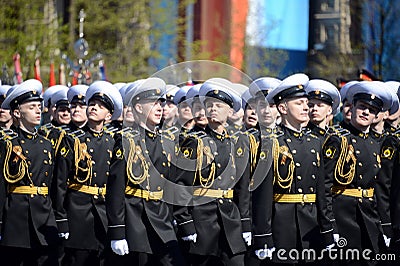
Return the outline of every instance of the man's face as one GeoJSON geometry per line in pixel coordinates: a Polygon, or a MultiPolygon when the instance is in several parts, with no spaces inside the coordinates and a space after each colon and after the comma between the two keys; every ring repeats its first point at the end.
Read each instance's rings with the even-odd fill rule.
{"type": "Polygon", "coordinates": [[[252,128],[256,126],[258,121],[257,115],[256,112],[256,107],[254,103],[252,104],[248,104],[245,110],[244,111],[244,115],[243,120],[246,127],[247,128],[252,128]]]}
{"type": "Polygon", "coordinates": [[[227,121],[228,117],[233,114],[233,110],[229,105],[222,101],[211,97],[210,97],[206,99],[205,103],[206,111],[206,115],[210,123],[215,123],[224,125],[227,121]]]}
{"type": "Polygon", "coordinates": [[[373,122],[377,115],[378,115],[379,111],[377,108],[363,101],[359,100],[354,104],[352,109],[351,112],[352,113],[351,118],[352,123],[356,125],[357,126],[365,128],[370,126],[373,122]]]}
{"type": "Polygon", "coordinates": [[[27,102],[19,105],[19,108],[13,111],[15,117],[16,117],[27,127],[32,127],[32,128],[39,125],[41,120],[42,106],[42,105],[40,101],[30,101],[32,102],[27,102]]]}
{"type": "Polygon", "coordinates": [[[135,121],[134,115],[133,112],[133,107],[129,105],[130,106],[124,106],[123,112],[123,116],[124,122],[128,123],[129,124],[134,123],[135,121]]]}
{"type": "Polygon", "coordinates": [[[163,107],[163,112],[162,116],[164,120],[171,120],[177,117],[178,111],[178,110],[177,106],[173,103],[169,101],[167,101],[163,107]]]}
{"type": "Polygon", "coordinates": [[[206,116],[206,112],[204,106],[198,101],[194,101],[192,105],[192,111],[195,123],[199,126],[204,127],[208,124],[208,121],[206,116]]]}
{"type": "Polygon", "coordinates": [[[259,100],[257,100],[257,109],[256,107],[257,112],[258,120],[260,124],[267,127],[275,124],[277,118],[279,113],[275,104],[269,104],[263,99],[259,100]]]}
{"type": "Polygon", "coordinates": [[[87,114],[88,120],[90,120],[94,122],[99,122],[111,119],[111,114],[109,110],[106,107],[103,102],[96,99],[92,99],[94,100],[90,100],[89,104],[87,108],[87,114]]]}
{"type": "Polygon", "coordinates": [[[308,103],[309,109],[309,117],[311,122],[315,124],[322,122],[327,119],[327,118],[332,112],[332,107],[328,104],[320,100],[316,99],[310,99],[308,103]]]}
{"type": "Polygon", "coordinates": [[[284,114],[286,114],[286,119],[293,125],[303,125],[309,121],[308,113],[309,109],[308,104],[308,100],[305,96],[300,98],[288,99],[288,100],[281,103],[278,105],[283,105],[283,110],[285,110],[284,114]]]}
{"type": "Polygon", "coordinates": [[[85,123],[87,120],[87,106],[79,103],[72,103],[70,107],[71,116],[71,120],[76,123],[85,123]]]}
{"type": "Polygon", "coordinates": [[[181,102],[178,106],[178,112],[179,120],[183,123],[187,123],[185,122],[189,121],[194,118],[193,117],[191,109],[187,102],[181,102]]]}
{"type": "Polygon", "coordinates": [[[163,109],[162,105],[163,105],[162,101],[160,100],[143,100],[141,101],[135,105],[136,110],[139,111],[142,121],[140,122],[143,122],[153,127],[158,125],[161,121],[163,109]]]}
{"type": "MultiPolygon", "coordinates": [[[[10,110],[2,109],[0,106],[0,123],[5,124],[9,122],[12,119],[11,115],[10,110]]],[[[2,102],[1,100],[0,105],[1,107],[2,102]]]]}
{"type": "Polygon", "coordinates": [[[61,106],[57,107],[55,112],[54,114],[54,118],[59,124],[66,125],[70,123],[71,119],[71,115],[70,110],[68,106],[61,106]]]}
{"type": "Polygon", "coordinates": [[[345,100],[343,104],[342,111],[343,115],[343,119],[347,122],[349,122],[351,118],[351,111],[352,107],[351,103],[346,100],[345,100]]]}

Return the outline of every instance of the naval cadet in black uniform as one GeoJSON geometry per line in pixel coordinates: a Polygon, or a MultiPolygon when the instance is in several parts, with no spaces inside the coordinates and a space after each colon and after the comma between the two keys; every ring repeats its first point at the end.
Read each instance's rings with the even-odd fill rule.
{"type": "Polygon", "coordinates": [[[59,229],[64,237],[65,254],[62,265],[100,265],[103,261],[109,245],[105,246],[106,242],[107,220],[105,203],[106,185],[109,177],[114,141],[111,135],[104,131],[104,121],[119,117],[122,112],[122,97],[111,83],[104,81],[96,81],[90,85],[86,93],[86,97],[88,121],[85,127],[78,133],[66,135],[61,144],[57,158],[56,170],[57,186],[56,216],[59,229]]]}
{"type": "Polygon", "coordinates": [[[175,152],[174,143],[170,135],[164,135],[158,128],[162,115],[162,104],[165,100],[163,97],[165,93],[165,82],[158,78],[148,78],[141,83],[130,97],[130,105],[133,110],[138,127],[134,130],[120,132],[116,138],[116,142],[111,163],[110,177],[107,183],[107,199],[108,233],[114,255],[110,257],[110,264],[117,265],[184,265],[184,261],[179,248],[173,224],[172,214],[169,205],[174,199],[174,190],[169,189],[172,177],[171,162],[175,152]]]}
{"type": "MultiPolygon", "coordinates": [[[[331,183],[332,199],[332,205],[335,221],[334,226],[340,237],[342,245],[338,246],[344,249],[357,249],[360,254],[363,250],[368,249],[374,254],[379,253],[383,240],[379,214],[377,208],[376,184],[381,166],[380,145],[369,135],[370,126],[378,113],[389,109],[391,105],[391,94],[386,90],[382,89],[382,83],[377,81],[369,82],[364,81],[355,83],[347,93],[346,99],[352,104],[351,119],[347,130],[342,129],[331,135],[326,139],[323,149],[323,155],[327,176],[331,183]]],[[[366,260],[360,255],[359,260],[351,263],[374,263],[366,260]]],[[[349,260],[353,258],[342,258],[345,264],[345,259],[349,260]]]]}
{"type": "Polygon", "coordinates": [[[195,132],[187,135],[178,152],[177,159],[177,183],[187,187],[192,187],[192,196],[186,203],[176,207],[174,212],[178,227],[178,236],[186,242],[185,250],[189,255],[189,261],[191,265],[244,265],[244,257],[246,246],[251,244],[250,212],[250,194],[248,189],[250,168],[249,163],[248,140],[240,134],[236,136],[230,136],[224,126],[230,114],[241,107],[241,102],[239,97],[227,81],[221,82],[214,80],[208,80],[200,86],[199,96],[205,107],[208,120],[208,124],[203,131],[195,132]],[[237,199],[234,203],[235,193],[237,199]],[[243,186],[242,182],[248,184],[243,186]]]}
{"type": "Polygon", "coordinates": [[[58,239],[56,222],[52,206],[52,198],[49,194],[53,173],[54,161],[54,155],[50,141],[39,135],[36,128],[40,124],[43,98],[41,98],[42,86],[41,82],[37,80],[27,80],[21,84],[7,96],[2,105],[3,109],[10,109],[12,115],[17,123],[13,129],[16,134],[12,135],[1,143],[2,169],[0,173],[1,184],[0,203],[0,213],[1,239],[0,244],[2,248],[1,260],[3,265],[57,265],[57,243],[58,239]]]}
{"type": "Polygon", "coordinates": [[[311,261],[317,259],[312,257],[289,257],[288,253],[292,250],[297,250],[300,255],[303,249],[311,249],[318,250],[333,245],[333,229],[332,224],[326,213],[327,203],[325,189],[325,177],[323,161],[321,160],[322,142],[315,135],[302,131],[302,124],[308,120],[308,101],[307,94],[304,88],[308,82],[308,76],[300,73],[288,77],[267,95],[268,103],[272,100],[276,104],[282,119],[279,129],[271,135],[273,164],[262,180],[254,180],[254,187],[252,193],[252,210],[255,254],[260,260],[272,256],[274,263],[290,263],[311,261]],[[280,257],[276,255],[275,249],[279,250],[280,257]]]}
{"type": "Polygon", "coordinates": [[[38,133],[42,135],[51,141],[51,143],[56,155],[62,139],[68,129],[68,125],[71,120],[71,116],[67,94],[69,88],[63,85],[56,85],[51,87],[54,92],[50,97],[50,106],[53,106],[54,108],[53,114],[51,122],[44,125],[39,128],[38,133]]]}

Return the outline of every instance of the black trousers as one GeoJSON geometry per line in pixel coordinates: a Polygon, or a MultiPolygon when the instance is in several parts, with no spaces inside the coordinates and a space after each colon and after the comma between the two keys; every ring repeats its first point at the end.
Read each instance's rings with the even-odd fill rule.
{"type": "Polygon", "coordinates": [[[25,248],[13,247],[1,246],[0,251],[0,255],[1,265],[14,266],[55,266],[59,265],[58,258],[58,254],[57,247],[44,246],[33,248],[25,248]]]}
{"type": "Polygon", "coordinates": [[[65,247],[64,250],[64,257],[63,257],[61,265],[64,266],[100,266],[104,265],[105,257],[107,256],[106,254],[111,252],[111,251],[107,249],[102,251],[92,250],[81,249],[69,248],[65,247]]]}

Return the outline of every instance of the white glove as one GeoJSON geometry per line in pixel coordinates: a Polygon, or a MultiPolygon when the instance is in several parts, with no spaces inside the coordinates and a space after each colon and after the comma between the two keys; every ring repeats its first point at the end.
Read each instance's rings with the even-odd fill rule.
{"type": "Polygon", "coordinates": [[[251,245],[252,237],[252,233],[250,232],[244,232],[243,231],[242,236],[248,247],[249,246],[251,245]]]}
{"type": "Polygon", "coordinates": [[[256,250],[255,253],[257,257],[261,260],[263,260],[268,257],[268,258],[272,258],[273,252],[275,251],[275,247],[271,247],[273,248],[268,248],[256,250]]]}
{"type": "Polygon", "coordinates": [[[59,238],[63,238],[67,240],[69,237],[69,232],[65,232],[67,233],[58,233],[59,238]]]}
{"type": "Polygon", "coordinates": [[[333,238],[335,243],[337,244],[340,238],[339,234],[333,234],[333,238]]]}
{"type": "Polygon", "coordinates": [[[389,238],[385,235],[383,235],[384,240],[386,247],[389,247],[390,245],[391,238],[389,238]]]}
{"type": "Polygon", "coordinates": [[[193,241],[191,242],[196,243],[197,239],[197,233],[187,236],[183,237],[182,236],[182,240],[187,241],[193,241]]]}
{"type": "Polygon", "coordinates": [[[126,239],[121,239],[123,240],[111,240],[111,247],[114,253],[116,253],[118,255],[124,255],[129,253],[128,243],[127,243],[126,239]]]}

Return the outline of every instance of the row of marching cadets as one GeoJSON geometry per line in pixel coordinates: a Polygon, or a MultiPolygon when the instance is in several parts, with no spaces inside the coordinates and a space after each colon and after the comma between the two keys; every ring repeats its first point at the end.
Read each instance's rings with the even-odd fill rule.
{"type": "MultiPolygon", "coordinates": [[[[9,111],[9,119],[4,118],[1,144],[2,168],[0,182],[0,253],[7,265],[23,265],[35,262],[40,265],[234,265],[274,263],[304,263],[309,259],[277,256],[278,251],[313,249],[370,249],[375,254],[395,246],[399,238],[397,169],[398,165],[398,83],[368,82],[351,82],[339,92],[333,84],[323,80],[310,80],[305,74],[295,74],[282,80],[266,77],[255,80],[248,88],[221,78],[213,78],[193,86],[168,86],[160,78],[149,78],[119,85],[103,81],[94,82],[90,86],[80,85],[47,89],[42,96],[42,84],[34,79],[5,90],[1,112],[9,111]],[[329,122],[338,111],[341,101],[344,120],[340,126],[329,127],[329,122]],[[49,117],[42,115],[42,104],[48,109],[49,117]]],[[[343,259],[339,263],[351,263],[343,259]]]]}

